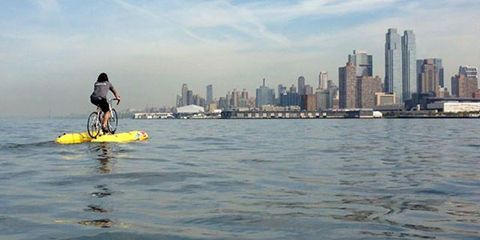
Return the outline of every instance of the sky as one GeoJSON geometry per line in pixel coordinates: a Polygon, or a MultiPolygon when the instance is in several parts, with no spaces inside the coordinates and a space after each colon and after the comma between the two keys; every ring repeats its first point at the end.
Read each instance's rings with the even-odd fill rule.
{"type": "Polygon", "coordinates": [[[205,85],[214,84],[214,97],[224,96],[229,90],[246,88],[252,96],[264,77],[268,86],[275,88],[279,84],[290,86],[301,76],[306,77],[306,83],[317,88],[319,71],[328,71],[330,80],[338,81],[338,67],[345,65],[349,54],[355,49],[364,50],[373,55],[374,74],[384,78],[384,54],[385,34],[388,28],[396,28],[401,32],[410,28],[416,34],[417,58],[441,57],[445,68],[445,81],[450,87],[450,77],[457,72],[459,65],[480,66],[480,0],[424,0],[420,1],[398,0],[325,0],[201,1],[81,0],[20,0],[16,1],[0,0],[0,116],[56,116],[87,113],[95,108],[89,101],[94,82],[101,71],[106,73],[122,97],[122,102],[116,109],[173,106],[184,82],[197,94],[205,96],[205,85]]]}

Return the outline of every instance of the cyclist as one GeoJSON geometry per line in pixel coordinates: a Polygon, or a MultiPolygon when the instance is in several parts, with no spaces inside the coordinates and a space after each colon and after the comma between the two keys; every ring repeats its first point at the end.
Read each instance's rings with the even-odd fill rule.
{"type": "Polygon", "coordinates": [[[94,85],[94,90],[90,97],[91,103],[101,108],[104,113],[104,116],[102,120],[102,130],[105,134],[109,132],[107,124],[111,114],[109,105],[107,101],[107,95],[110,90],[113,94],[117,101],[117,106],[120,101],[120,97],[114,87],[109,81],[106,73],[101,73],[98,78],[94,85]]]}

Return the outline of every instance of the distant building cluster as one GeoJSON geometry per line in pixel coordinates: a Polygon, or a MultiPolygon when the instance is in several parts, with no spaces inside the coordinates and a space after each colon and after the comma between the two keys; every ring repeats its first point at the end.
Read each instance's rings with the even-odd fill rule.
{"type": "Polygon", "coordinates": [[[440,103],[457,101],[464,102],[474,102],[480,99],[480,92],[478,88],[478,67],[463,65],[459,67],[458,74],[451,77],[451,92],[445,87],[444,70],[441,58],[418,59],[416,55],[416,41],[414,32],[410,30],[404,30],[402,37],[395,28],[389,28],[385,36],[385,75],[383,81],[380,76],[374,76],[373,57],[365,51],[355,50],[349,55],[346,64],[338,68],[338,86],[330,79],[327,71],[320,71],[318,77],[318,86],[309,85],[304,76],[298,76],[297,83],[288,87],[280,83],[276,90],[268,86],[265,79],[255,92],[255,96],[250,96],[247,90],[238,91],[234,89],[225,95],[215,99],[213,85],[206,86],[206,99],[188,89],[187,83],[182,85],[181,94],[177,96],[177,107],[193,105],[202,106],[208,113],[220,110],[236,110],[245,111],[245,109],[263,111],[280,107],[285,110],[306,111],[323,111],[339,109],[381,109],[400,110],[425,109],[430,104],[437,102],[436,106],[440,103]]]}

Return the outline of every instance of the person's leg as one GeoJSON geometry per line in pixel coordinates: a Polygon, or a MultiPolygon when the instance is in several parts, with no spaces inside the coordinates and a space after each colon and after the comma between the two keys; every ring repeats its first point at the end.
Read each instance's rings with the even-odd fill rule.
{"type": "Polygon", "coordinates": [[[108,123],[108,121],[111,115],[111,113],[112,112],[108,111],[104,113],[103,122],[102,120],[102,125],[103,129],[108,129],[107,125],[108,123]]]}
{"type": "Polygon", "coordinates": [[[104,130],[108,130],[108,121],[110,118],[110,116],[111,114],[109,105],[106,99],[102,99],[99,104],[100,107],[104,114],[103,113],[102,124],[102,128],[106,134],[106,132],[109,132],[104,130]]]}

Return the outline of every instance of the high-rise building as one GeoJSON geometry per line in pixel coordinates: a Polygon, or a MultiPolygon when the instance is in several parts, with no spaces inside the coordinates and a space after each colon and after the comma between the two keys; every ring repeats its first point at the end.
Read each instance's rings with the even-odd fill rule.
{"type": "MultiPolygon", "coordinates": [[[[442,63],[442,59],[436,58],[430,58],[430,62],[431,61],[435,67],[435,68],[438,73],[438,83],[440,87],[445,87],[444,84],[444,69],[442,63]]],[[[416,70],[417,68],[416,74],[417,88],[417,92],[420,92],[421,84],[421,79],[420,79],[422,71],[422,67],[424,63],[427,59],[417,59],[416,64],[416,70]]]]}
{"type": "Polygon", "coordinates": [[[229,108],[227,101],[228,103],[227,99],[229,98],[224,97],[220,97],[218,103],[218,107],[221,109],[228,109],[228,106],[229,108]]]}
{"type": "Polygon", "coordinates": [[[275,101],[275,94],[273,89],[269,88],[265,85],[265,79],[263,79],[263,85],[256,89],[256,107],[260,107],[259,108],[264,105],[273,105],[275,101]]]}
{"type": "Polygon", "coordinates": [[[433,62],[438,72],[439,76],[439,85],[442,89],[443,88],[445,87],[444,76],[444,69],[442,63],[442,59],[437,58],[433,58],[433,62]]]}
{"type": "Polygon", "coordinates": [[[241,97],[241,98],[249,100],[247,99],[249,99],[248,92],[245,88],[242,90],[241,97]]]}
{"type": "Polygon", "coordinates": [[[401,39],[402,43],[402,97],[404,101],[412,98],[413,93],[417,92],[417,88],[416,79],[417,81],[416,72],[416,44],[415,35],[412,30],[406,30],[403,35],[401,39]]]}
{"type": "Polygon", "coordinates": [[[230,105],[231,107],[235,108],[239,107],[240,95],[240,93],[235,89],[231,92],[230,105]]]}
{"type": "Polygon", "coordinates": [[[373,59],[372,55],[368,55],[365,51],[354,50],[352,54],[348,56],[348,61],[354,65],[356,69],[356,75],[357,77],[368,76],[372,76],[373,74],[373,59]]]}
{"type": "Polygon", "coordinates": [[[300,106],[300,95],[295,91],[289,91],[282,95],[280,95],[280,106],[286,107],[289,106],[300,106]]]}
{"type": "Polygon", "coordinates": [[[207,105],[212,103],[213,101],[213,86],[210,84],[211,85],[207,85],[206,90],[206,101],[207,105]]]}
{"type": "Polygon", "coordinates": [[[188,101],[188,95],[187,97],[188,88],[187,84],[183,83],[185,84],[182,84],[182,90],[181,88],[182,93],[181,98],[182,96],[182,101],[181,106],[186,106],[188,101]]]}
{"type": "Polygon", "coordinates": [[[237,107],[248,107],[249,98],[248,97],[248,93],[246,89],[243,89],[241,93],[239,101],[239,106],[237,107]]]}
{"type": "Polygon", "coordinates": [[[305,95],[313,95],[313,87],[307,84],[306,86],[305,84],[305,95]]]}
{"type": "Polygon", "coordinates": [[[316,93],[316,98],[317,102],[316,105],[318,110],[325,110],[329,108],[330,97],[329,96],[329,90],[327,89],[318,89],[316,93]]]}
{"type": "Polygon", "coordinates": [[[440,82],[440,74],[443,70],[443,67],[438,63],[442,61],[438,59],[429,58],[431,59],[425,59],[421,62],[417,61],[417,64],[420,63],[418,78],[419,81],[418,86],[419,86],[418,93],[434,93],[436,97],[439,95],[440,87],[441,87],[440,82]]]}
{"type": "Polygon", "coordinates": [[[478,68],[474,66],[464,65],[463,65],[459,67],[459,75],[464,75],[468,78],[478,78],[478,68]]]}
{"type": "Polygon", "coordinates": [[[182,97],[179,95],[177,95],[176,100],[176,107],[181,107],[182,105],[182,97]]]}
{"type": "Polygon", "coordinates": [[[205,107],[205,99],[200,96],[196,94],[194,96],[193,94],[193,99],[192,104],[199,106],[201,106],[205,107]]]}
{"type": "Polygon", "coordinates": [[[186,105],[190,105],[194,104],[193,95],[193,91],[191,90],[187,90],[187,95],[186,93],[187,98],[185,106],[186,105]]]}
{"type": "Polygon", "coordinates": [[[375,105],[376,93],[381,92],[383,92],[381,78],[377,76],[376,77],[368,76],[364,76],[362,77],[357,79],[357,107],[362,108],[373,108],[375,105]]]}
{"type": "Polygon", "coordinates": [[[357,84],[356,71],[355,67],[352,63],[348,62],[345,67],[340,67],[339,70],[339,108],[356,108],[356,98],[357,84]]]}
{"type": "Polygon", "coordinates": [[[287,88],[281,84],[279,84],[278,87],[278,93],[279,97],[280,95],[285,93],[287,92],[287,88]]]}
{"type": "Polygon", "coordinates": [[[298,91],[299,95],[305,95],[305,78],[302,76],[301,75],[298,79],[298,91]]]}
{"type": "Polygon", "coordinates": [[[385,51],[385,77],[384,82],[385,92],[394,93],[399,98],[400,102],[403,101],[402,96],[402,59],[401,40],[400,36],[395,28],[390,28],[386,34],[385,51]]]}
{"type": "Polygon", "coordinates": [[[298,93],[297,90],[297,89],[294,84],[292,84],[289,90],[291,93],[296,92],[294,93],[298,93]]]}
{"type": "Polygon", "coordinates": [[[328,80],[328,72],[324,71],[321,71],[319,74],[319,82],[318,89],[322,90],[326,89],[326,84],[328,80]]]}
{"type": "Polygon", "coordinates": [[[301,96],[301,108],[302,110],[311,111],[316,111],[317,109],[317,104],[316,106],[317,100],[317,99],[316,95],[312,94],[306,94],[301,96]]]}
{"type": "Polygon", "coordinates": [[[462,98],[469,98],[476,97],[476,93],[478,89],[478,75],[477,77],[478,70],[476,67],[468,66],[459,66],[459,73],[451,78],[452,95],[462,98]]]}
{"type": "Polygon", "coordinates": [[[332,80],[328,80],[327,83],[327,89],[329,93],[329,97],[328,108],[334,108],[334,103],[336,99],[337,105],[336,107],[338,108],[338,100],[339,90],[338,86],[335,85],[332,80]]]}

